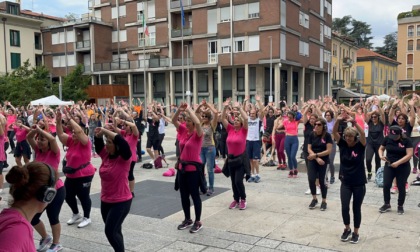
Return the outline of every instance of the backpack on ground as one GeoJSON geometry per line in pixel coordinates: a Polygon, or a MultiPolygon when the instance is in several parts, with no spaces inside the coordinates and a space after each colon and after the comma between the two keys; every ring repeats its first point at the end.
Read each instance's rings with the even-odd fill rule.
{"type": "Polygon", "coordinates": [[[375,177],[375,182],[378,187],[383,188],[383,179],[384,171],[384,167],[379,167],[377,171],[375,177]]]}
{"type": "Polygon", "coordinates": [[[143,163],[142,168],[147,169],[152,169],[153,167],[154,166],[150,163],[143,163]]]}
{"type": "Polygon", "coordinates": [[[163,160],[162,156],[158,156],[154,161],[154,165],[156,169],[161,168],[163,167],[162,162],[162,158],[163,160]]]}

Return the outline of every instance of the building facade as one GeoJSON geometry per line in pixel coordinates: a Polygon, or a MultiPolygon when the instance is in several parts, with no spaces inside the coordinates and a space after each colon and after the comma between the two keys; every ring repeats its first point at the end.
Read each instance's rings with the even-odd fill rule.
{"type": "Polygon", "coordinates": [[[328,63],[326,55],[331,51],[331,1],[325,0],[310,1],[288,0],[181,0],[163,0],[139,1],[125,0],[89,0],[90,12],[83,20],[68,22],[60,26],[53,26],[44,30],[43,35],[45,43],[51,41],[51,47],[46,45],[45,62],[50,68],[54,77],[61,78],[76,64],[84,64],[87,73],[93,75],[92,84],[89,88],[89,95],[100,103],[110,98],[123,96],[153,99],[169,104],[178,103],[191,95],[192,102],[197,102],[204,98],[220,105],[228,97],[242,101],[245,96],[264,95],[268,101],[271,93],[274,101],[286,100],[290,103],[299,101],[298,97],[313,98],[326,93],[328,63]],[[66,39],[69,32],[74,34],[70,40],[61,39],[61,32],[66,39]],[[90,44],[82,49],[77,44],[90,44]]]}
{"type": "Polygon", "coordinates": [[[32,66],[39,66],[43,65],[43,44],[41,31],[41,27],[60,23],[63,19],[32,12],[27,10],[20,10],[20,3],[5,1],[0,3],[0,37],[4,38],[0,40],[0,74],[7,74],[20,67],[27,59],[32,66]]]}
{"type": "Polygon", "coordinates": [[[373,95],[387,94],[390,95],[397,95],[397,68],[400,63],[394,60],[377,53],[365,48],[362,48],[357,51],[357,74],[356,85],[358,86],[358,90],[363,93],[373,95]]]}
{"type": "Polygon", "coordinates": [[[401,92],[408,90],[415,90],[416,86],[419,86],[420,82],[420,11],[420,5],[413,6],[412,11],[401,13],[398,16],[398,33],[397,60],[402,63],[398,68],[398,85],[401,92]]]}
{"type": "Polygon", "coordinates": [[[332,47],[331,64],[330,69],[331,73],[330,75],[332,82],[332,88],[342,88],[342,87],[350,89],[355,90],[357,89],[356,82],[356,72],[357,50],[359,49],[356,45],[354,40],[350,38],[341,35],[337,33],[333,32],[332,37],[332,47]]]}

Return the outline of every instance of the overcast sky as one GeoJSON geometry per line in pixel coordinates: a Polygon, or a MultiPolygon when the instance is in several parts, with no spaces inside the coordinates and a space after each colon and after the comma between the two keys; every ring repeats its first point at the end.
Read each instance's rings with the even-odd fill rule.
{"type": "MultiPolygon", "coordinates": [[[[411,10],[413,5],[420,4],[420,0],[333,0],[333,17],[342,17],[346,15],[350,15],[357,20],[366,22],[366,23],[371,25],[374,46],[381,46],[383,43],[383,37],[388,34],[394,31],[397,31],[397,16],[400,12],[409,11],[411,10]]],[[[74,13],[80,15],[88,12],[88,0],[22,0],[22,9],[29,9],[38,12],[42,12],[49,15],[53,15],[62,17],[69,13],[74,13]]]]}

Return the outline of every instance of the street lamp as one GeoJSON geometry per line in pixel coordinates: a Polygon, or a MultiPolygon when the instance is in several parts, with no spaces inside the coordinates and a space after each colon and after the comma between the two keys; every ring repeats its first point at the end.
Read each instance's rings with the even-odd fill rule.
{"type": "Polygon", "coordinates": [[[269,36],[270,40],[270,89],[269,102],[273,102],[272,87],[272,36],[269,36]]]}
{"type": "Polygon", "coordinates": [[[190,82],[190,78],[189,67],[190,63],[189,56],[189,46],[187,45],[183,45],[186,47],[187,53],[187,85],[186,89],[188,90],[186,90],[187,102],[189,104],[191,104],[191,99],[190,82]]]}
{"type": "Polygon", "coordinates": [[[2,20],[3,24],[4,38],[4,47],[5,63],[5,69],[6,75],[8,71],[7,62],[7,54],[6,37],[6,24],[7,18],[3,17],[2,20]]]}
{"type": "Polygon", "coordinates": [[[327,77],[328,78],[327,85],[328,90],[327,91],[327,95],[330,96],[330,70],[331,56],[331,52],[328,52],[328,62],[327,60],[328,64],[327,77]]]}

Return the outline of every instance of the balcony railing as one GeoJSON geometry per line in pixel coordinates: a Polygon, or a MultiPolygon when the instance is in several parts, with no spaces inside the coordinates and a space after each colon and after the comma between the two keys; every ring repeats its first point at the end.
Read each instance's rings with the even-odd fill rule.
{"type": "Polygon", "coordinates": [[[90,40],[85,40],[83,41],[77,41],[76,44],[76,49],[86,49],[90,48],[90,40]]]}
{"type": "Polygon", "coordinates": [[[87,73],[91,72],[91,65],[84,65],[84,72],[87,73]]]}
{"type": "Polygon", "coordinates": [[[140,60],[130,61],[126,60],[110,62],[102,63],[97,63],[93,65],[93,70],[96,71],[103,71],[124,70],[137,69],[146,67],[147,68],[169,67],[170,65],[170,59],[168,58],[158,58],[156,59],[140,60]]]}
{"type": "Polygon", "coordinates": [[[181,37],[182,35],[184,36],[188,36],[192,35],[192,28],[183,28],[185,29],[172,29],[171,32],[171,36],[172,38],[181,37]],[[183,30],[183,34],[181,34],[181,31],[183,30]]]}
{"type": "Polygon", "coordinates": [[[149,67],[152,68],[164,67],[168,67],[170,62],[169,58],[160,58],[156,59],[149,59],[149,67]]]}
{"type": "Polygon", "coordinates": [[[344,57],[343,60],[343,67],[351,67],[353,65],[353,61],[352,59],[348,57],[344,57]]]}
{"type": "Polygon", "coordinates": [[[212,54],[209,54],[208,57],[208,64],[217,64],[218,62],[218,54],[216,53],[212,54]]]}
{"type": "MultiPolygon", "coordinates": [[[[170,8],[172,9],[176,8],[180,8],[181,7],[180,2],[179,0],[172,0],[170,3],[170,8]]],[[[191,4],[191,0],[182,0],[182,3],[183,7],[188,6],[192,5],[191,4]]]]}
{"type": "Polygon", "coordinates": [[[333,80],[332,83],[333,87],[344,87],[344,80],[333,80]]]}
{"type": "MultiPolygon", "coordinates": [[[[182,59],[180,58],[176,58],[178,59],[172,59],[172,66],[182,66],[182,59]]],[[[192,63],[192,58],[184,58],[184,66],[191,65],[192,63]]]]}

